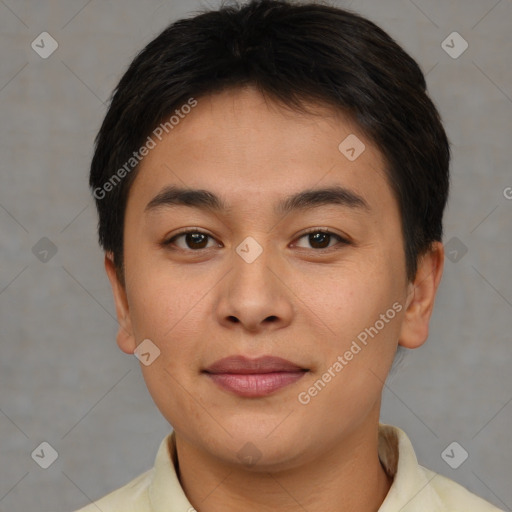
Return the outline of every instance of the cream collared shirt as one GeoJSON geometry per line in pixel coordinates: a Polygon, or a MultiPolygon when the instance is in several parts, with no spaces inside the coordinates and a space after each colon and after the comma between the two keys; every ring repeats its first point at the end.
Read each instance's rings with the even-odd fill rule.
{"type": "MultiPolygon", "coordinates": [[[[410,440],[402,430],[393,426],[381,424],[379,428],[379,458],[389,474],[393,476],[393,483],[378,512],[503,512],[451,480],[422,467],[418,463],[410,440]]],[[[174,433],[170,433],[161,443],[152,469],[142,474],[128,484],[76,512],[195,512],[188,500],[181,486],[175,470],[176,458],[174,433]]]]}

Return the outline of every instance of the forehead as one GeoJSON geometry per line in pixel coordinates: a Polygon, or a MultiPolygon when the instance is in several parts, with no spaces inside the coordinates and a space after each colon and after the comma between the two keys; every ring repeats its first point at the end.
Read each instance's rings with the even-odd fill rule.
{"type": "Polygon", "coordinates": [[[205,189],[224,199],[228,206],[260,211],[264,202],[276,203],[292,193],[307,189],[340,185],[362,197],[370,204],[376,202],[385,208],[397,208],[387,180],[382,154],[361,132],[353,121],[340,113],[322,106],[316,106],[312,114],[301,113],[285,108],[263,96],[253,88],[228,91],[200,98],[196,107],[161,137],[140,164],[137,176],[130,190],[129,202],[137,204],[138,209],[143,209],[163,187],[172,184],[182,188],[205,189]]]}

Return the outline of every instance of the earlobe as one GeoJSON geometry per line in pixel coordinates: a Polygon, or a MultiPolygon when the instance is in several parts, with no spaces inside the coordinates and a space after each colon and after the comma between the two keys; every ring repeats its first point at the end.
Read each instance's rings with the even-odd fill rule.
{"type": "Polygon", "coordinates": [[[132,355],[136,347],[135,337],[133,333],[130,314],[125,286],[120,282],[113,259],[113,254],[109,252],[105,254],[104,264],[106,272],[110,282],[114,299],[119,327],[117,335],[117,344],[122,351],[132,355]]]}
{"type": "Polygon", "coordinates": [[[435,296],[441,279],[444,263],[444,248],[441,242],[435,242],[430,250],[421,257],[418,263],[418,268],[414,282],[409,284],[405,314],[399,338],[399,345],[410,349],[417,348],[425,342],[428,336],[429,328],[429,323],[434,306],[435,296]]]}

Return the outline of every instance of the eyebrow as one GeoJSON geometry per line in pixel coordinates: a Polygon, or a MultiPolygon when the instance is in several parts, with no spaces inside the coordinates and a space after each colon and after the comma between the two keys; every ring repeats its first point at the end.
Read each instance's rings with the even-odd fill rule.
{"type": "MultiPolygon", "coordinates": [[[[340,186],[333,186],[328,188],[307,189],[283,199],[275,206],[275,213],[282,215],[295,211],[326,205],[339,205],[354,209],[372,210],[363,197],[351,190],[340,186]]],[[[229,210],[226,204],[220,197],[209,191],[201,189],[192,189],[173,186],[167,186],[158,193],[145,207],[145,212],[155,211],[161,208],[182,205],[221,213],[229,210]]]]}

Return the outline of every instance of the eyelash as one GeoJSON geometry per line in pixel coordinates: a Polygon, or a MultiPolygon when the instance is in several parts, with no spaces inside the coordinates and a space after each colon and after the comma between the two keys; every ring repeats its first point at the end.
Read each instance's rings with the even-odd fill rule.
{"type": "MultiPolygon", "coordinates": [[[[326,252],[332,250],[332,249],[337,250],[337,245],[345,246],[352,244],[349,240],[327,229],[321,228],[311,228],[300,235],[296,240],[299,240],[310,234],[322,234],[334,237],[338,239],[338,244],[324,248],[317,249],[311,248],[314,252],[326,252]]],[[[215,238],[207,233],[199,229],[187,229],[174,235],[170,238],[162,242],[162,246],[168,248],[174,244],[175,240],[181,236],[189,234],[201,234],[213,239],[215,238]]],[[[210,248],[194,249],[186,249],[178,248],[176,249],[188,252],[199,252],[210,248]]],[[[302,250],[306,248],[298,248],[302,250]]]]}

